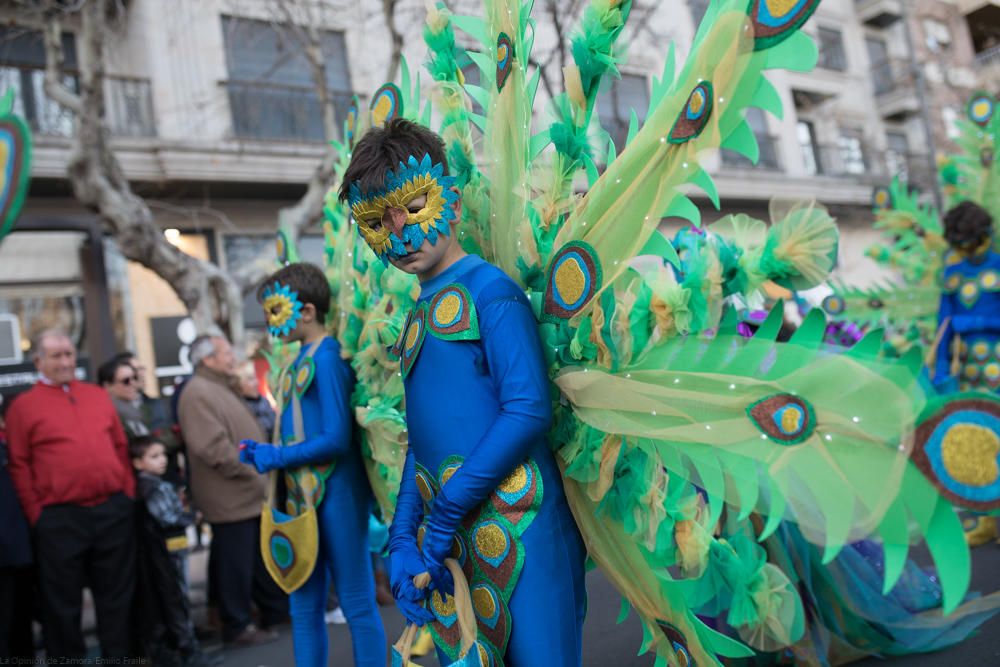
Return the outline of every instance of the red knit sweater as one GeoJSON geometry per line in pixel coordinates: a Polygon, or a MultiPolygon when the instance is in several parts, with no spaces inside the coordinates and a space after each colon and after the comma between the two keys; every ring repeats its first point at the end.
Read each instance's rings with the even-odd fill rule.
{"type": "Polygon", "coordinates": [[[59,504],[98,505],[119,491],[134,497],[135,482],[128,454],[126,436],[108,394],[98,386],[74,381],[64,388],[40,383],[16,398],[7,413],[7,430],[9,454],[9,471],[16,491],[29,522],[34,524],[45,506],[59,504]]]}

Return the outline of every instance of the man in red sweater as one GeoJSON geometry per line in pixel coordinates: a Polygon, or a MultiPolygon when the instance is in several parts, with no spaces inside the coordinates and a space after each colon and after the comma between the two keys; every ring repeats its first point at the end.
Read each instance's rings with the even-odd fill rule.
{"type": "Polygon", "coordinates": [[[112,402],[104,389],[75,380],[76,349],[64,332],[49,330],[35,337],[32,355],[41,377],[36,385],[15,399],[7,413],[9,470],[15,490],[33,530],[42,603],[47,658],[83,658],[87,654],[81,627],[82,588],[89,585],[95,602],[102,655],[106,658],[125,658],[130,652],[130,613],[135,581],[135,548],[132,498],[135,485],[128,456],[126,437],[112,402]]]}

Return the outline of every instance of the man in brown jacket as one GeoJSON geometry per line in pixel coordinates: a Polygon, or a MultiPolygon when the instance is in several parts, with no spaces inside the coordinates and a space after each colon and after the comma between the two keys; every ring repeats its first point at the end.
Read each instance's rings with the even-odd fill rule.
{"type": "Polygon", "coordinates": [[[267,573],[260,552],[259,520],[266,491],[266,478],[238,460],[240,439],[266,440],[255,418],[234,388],[235,358],[229,342],[220,336],[201,336],[192,343],[190,356],[196,372],[183,388],[178,405],[178,418],[187,449],[190,483],[194,501],[212,527],[213,536],[209,561],[209,581],[219,607],[225,642],[243,645],[259,644],[276,639],[278,634],[267,627],[287,619],[288,599],[267,573]],[[255,602],[260,613],[260,629],[251,622],[251,602],[255,602]]]}

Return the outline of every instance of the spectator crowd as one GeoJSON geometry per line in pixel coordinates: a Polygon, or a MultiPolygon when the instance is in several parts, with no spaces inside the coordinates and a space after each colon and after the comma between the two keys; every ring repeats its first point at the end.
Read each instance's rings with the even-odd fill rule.
{"type": "Polygon", "coordinates": [[[190,358],[195,371],[171,402],[144,394],[146,369],[132,352],[118,355],[99,366],[96,385],[76,380],[76,348],[69,336],[59,330],[44,330],[32,340],[32,356],[40,379],[29,390],[0,403],[0,592],[0,656],[30,660],[36,656],[32,619],[38,620],[46,657],[80,659],[97,656],[86,644],[82,621],[84,587],[91,591],[101,658],[145,657],[157,665],[209,665],[221,662],[220,653],[202,651],[198,638],[218,633],[226,646],[247,646],[276,640],[275,627],[288,621],[288,599],[267,574],[259,550],[260,515],[267,481],[254,467],[240,462],[239,441],[246,439],[266,441],[275,422],[274,411],[259,387],[252,364],[239,366],[229,341],[219,336],[202,336],[191,343],[190,358]],[[195,631],[189,599],[187,555],[200,541],[202,522],[211,527],[208,578],[209,626],[195,631]]]}

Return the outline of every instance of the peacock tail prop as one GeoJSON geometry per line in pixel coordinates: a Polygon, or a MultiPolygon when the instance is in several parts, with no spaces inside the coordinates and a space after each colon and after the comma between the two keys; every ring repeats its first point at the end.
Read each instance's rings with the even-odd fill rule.
{"type": "MultiPolygon", "coordinates": [[[[780,97],[763,73],[770,69],[810,70],[817,59],[816,45],[799,30],[819,1],[717,0],[710,4],[686,61],[678,67],[672,49],[653,89],[644,125],[633,115],[625,147],[616,152],[593,109],[598,91],[622,60],[618,41],[632,3],[591,0],[572,39],[572,59],[546,129],[533,134],[531,119],[540,74],[528,72],[535,32],[530,2],[486,0],[480,17],[453,16],[441,5],[429,10],[425,36],[436,116],[464,200],[460,242],[499,266],[524,287],[535,309],[557,401],[550,440],[564,476],[566,494],[590,555],[624,596],[623,613],[634,608],[644,628],[643,650],[655,652],[658,665],[713,664],[796,642],[803,632],[803,606],[786,576],[768,563],[755,539],[720,539],[714,531],[722,515],[760,516],[762,540],[789,520],[831,560],[848,541],[874,536],[884,544],[887,591],[897,580],[912,540],[925,539],[941,571],[947,612],[959,607],[969,580],[969,557],[952,505],[970,503],[939,465],[941,447],[975,447],[977,440],[948,439],[949,430],[998,414],[997,402],[927,405],[915,354],[896,360],[880,358],[881,333],[871,333],[844,357],[823,350],[824,316],[814,311],[788,344],[774,341],[782,319],[778,307],[749,341],[735,333],[732,299],[752,300],[769,282],[801,290],[825,280],[837,255],[837,230],[827,212],[813,203],[774,203],[769,224],[738,214],[670,243],[658,229],[662,217],[679,217],[700,228],[700,212],[688,196],[694,184],[718,207],[718,190],[701,161],[711,149],[728,148],[756,161],[759,148],[744,115],[751,105],[781,116],[780,97]],[[695,613],[721,608],[745,644],[707,627],[695,613]],[[455,28],[467,32],[481,48],[470,52],[456,45],[455,28]],[[479,86],[464,82],[466,62],[480,69],[479,86]]],[[[346,208],[331,196],[327,205],[328,273],[339,281],[339,337],[358,378],[354,403],[373,489],[386,515],[391,516],[406,444],[402,380],[390,350],[419,291],[413,277],[385,268],[361,243],[346,208]]],[[[419,89],[404,62],[400,85],[386,83],[373,95],[368,123],[378,125],[398,115],[430,125],[430,108],[418,109],[419,89]]]]}
{"type": "Polygon", "coordinates": [[[949,208],[963,201],[972,201],[986,209],[995,220],[1000,220],[1000,162],[997,158],[997,153],[1000,148],[1000,116],[997,112],[997,99],[989,92],[979,91],[972,95],[968,103],[965,117],[958,119],[956,123],[958,152],[945,158],[940,166],[940,174],[949,208]]]}
{"type": "Polygon", "coordinates": [[[0,166],[4,175],[3,186],[0,190],[0,242],[13,229],[24,202],[31,176],[32,137],[27,124],[21,117],[13,113],[15,90],[7,91],[0,101],[0,146],[3,150],[0,154],[0,166]]]}

